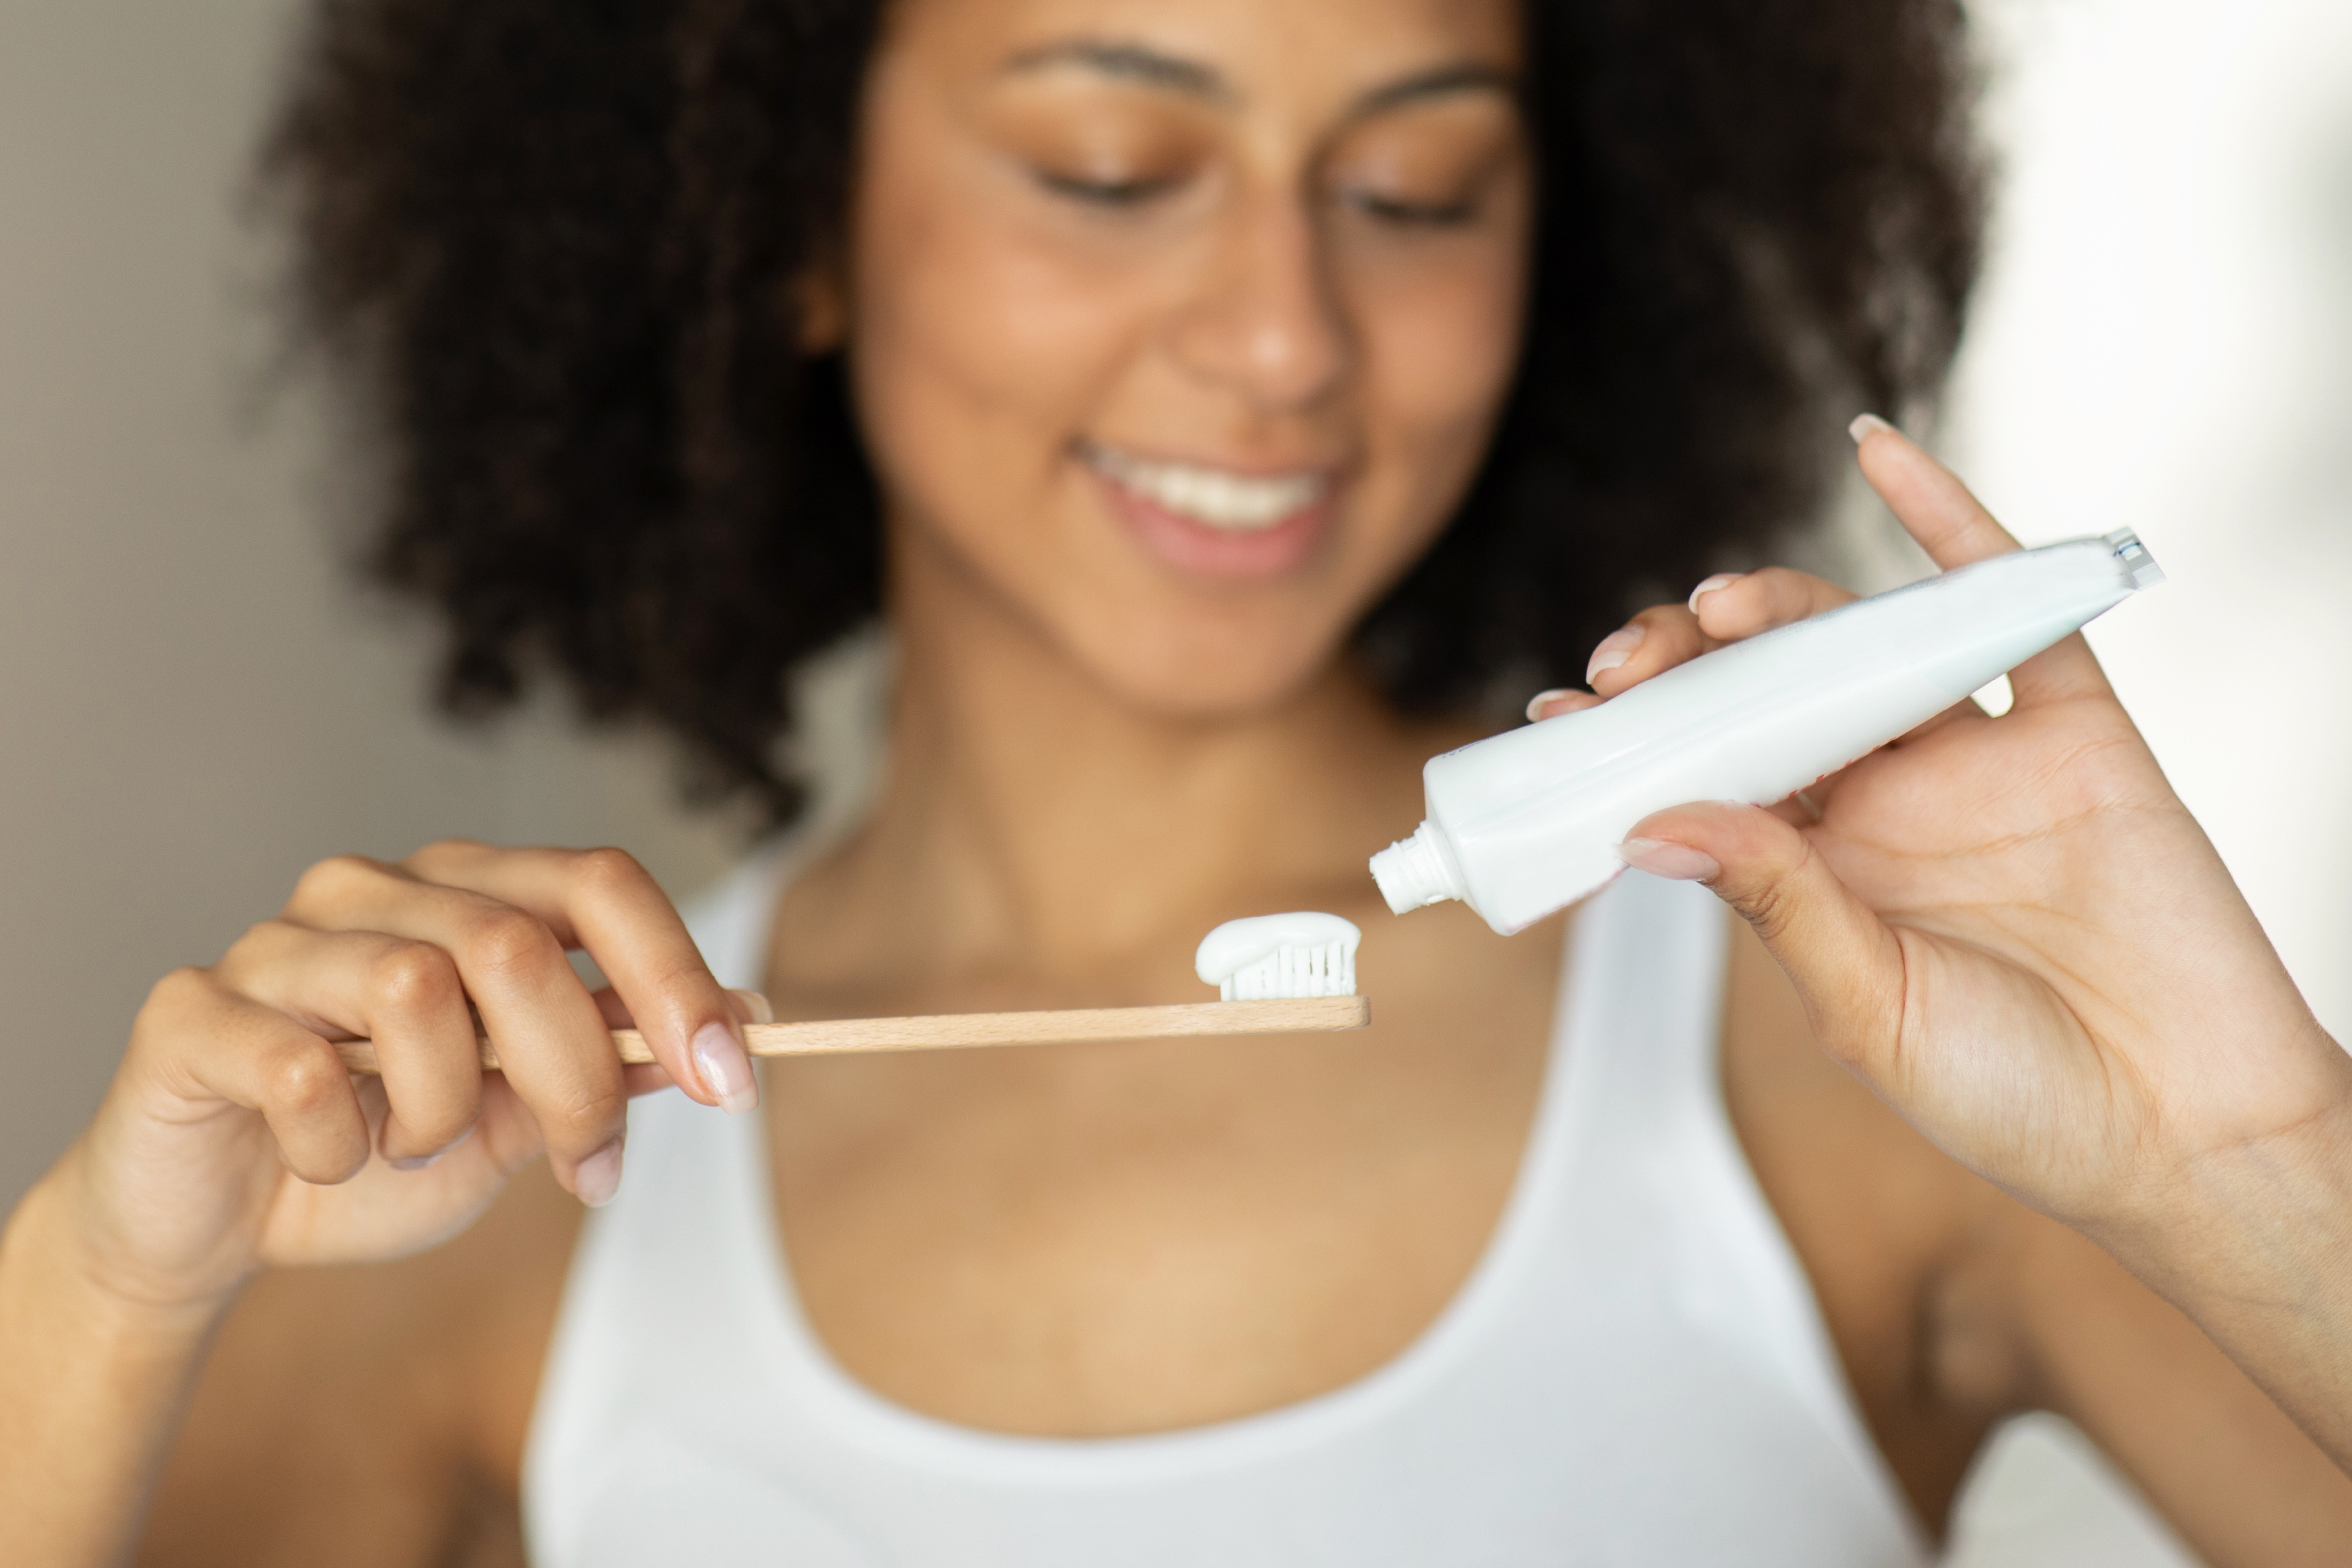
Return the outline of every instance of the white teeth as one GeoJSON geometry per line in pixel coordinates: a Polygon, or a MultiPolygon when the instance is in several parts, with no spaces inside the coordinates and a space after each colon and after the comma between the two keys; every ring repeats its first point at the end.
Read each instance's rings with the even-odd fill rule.
{"type": "Polygon", "coordinates": [[[1254,477],[1191,464],[1147,461],[1107,448],[1089,445],[1083,449],[1086,460],[1100,473],[1169,510],[1214,528],[1240,533],[1268,528],[1318,499],[1327,487],[1324,476],[1310,473],[1275,477],[1254,477]]]}

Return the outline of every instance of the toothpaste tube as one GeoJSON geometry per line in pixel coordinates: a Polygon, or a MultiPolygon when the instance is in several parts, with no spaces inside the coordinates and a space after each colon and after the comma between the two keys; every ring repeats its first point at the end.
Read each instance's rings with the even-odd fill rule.
{"type": "Polygon", "coordinates": [[[1509,935],[1599,888],[1623,868],[1614,848],[1649,813],[1696,800],[1773,804],[1912,729],[2163,576],[2134,533],[2122,531],[1992,558],[1737,643],[1669,670],[1598,706],[1538,722],[1433,758],[1424,766],[1426,819],[1414,834],[1371,857],[1370,871],[1396,914],[1452,898],[1465,901],[1497,932],[1509,935]]]}

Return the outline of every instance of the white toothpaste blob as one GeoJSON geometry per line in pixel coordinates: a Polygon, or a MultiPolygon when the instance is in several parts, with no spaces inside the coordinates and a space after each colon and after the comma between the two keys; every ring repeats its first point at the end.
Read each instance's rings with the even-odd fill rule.
{"type": "Polygon", "coordinates": [[[1222,999],[1234,1000],[1355,995],[1355,956],[1361,934],[1353,923],[1326,912],[1294,912],[1235,920],[1217,926],[1203,938],[1196,956],[1196,971],[1201,980],[1219,987],[1222,999]]]}
{"type": "Polygon", "coordinates": [[[1097,472],[1169,511],[1224,532],[1256,532],[1271,528],[1320,498],[1328,485],[1322,475],[1311,473],[1258,477],[1188,463],[1148,460],[1089,443],[1082,447],[1083,459],[1097,472]]]}

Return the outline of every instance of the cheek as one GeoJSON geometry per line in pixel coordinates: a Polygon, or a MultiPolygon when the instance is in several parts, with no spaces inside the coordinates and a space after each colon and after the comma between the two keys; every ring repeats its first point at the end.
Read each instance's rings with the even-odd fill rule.
{"type": "Polygon", "coordinates": [[[894,500],[950,533],[994,536],[1042,517],[1045,495],[1062,477],[1066,444],[1130,358],[1146,316],[1138,279],[1075,261],[983,208],[969,179],[905,179],[870,186],[855,239],[850,357],[861,419],[872,455],[894,500]]]}
{"type": "Polygon", "coordinates": [[[1455,255],[1364,267],[1351,280],[1350,295],[1361,335],[1366,415],[1374,431],[1370,448],[1388,471],[1399,518],[1426,522],[1434,532],[1484,453],[1521,351],[1526,285],[1525,239],[1514,231],[1507,238],[1455,255]]]}

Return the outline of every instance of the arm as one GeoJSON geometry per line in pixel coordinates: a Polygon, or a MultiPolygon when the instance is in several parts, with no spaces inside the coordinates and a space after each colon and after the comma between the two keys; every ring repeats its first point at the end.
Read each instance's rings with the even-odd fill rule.
{"type": "Polygon", "coordinates": [[[117,1563],[127,1555],[167,1436],[225,1302],[137,1302],[106,1289],[90,1273],[57,1192],[59,1175],[54,1171],[23,1200],[0,1240],[0,1510],[28,1560],[65,1564],[117,1563]]]}
{"type": "Polygon", "coordinates": [[[2160,1297],[2082,1234],[2016,1207],[1960,1273],[1960,1291],[1979,1291],[2009,1328],[2024,1375],[2021,1402],[2065,1415],[2114,1459],[2205,1561],[2218,1568],[2316,1568],[2342,1563],[2352,1536],[2352,1479],[2183,1312],[2160,1297]]]}
{"type": "Polygon", "coordinates": [[[539,1166],[520,1175],[482,1218],[457,1239],[417,1257],[393,1262],[276,1271],[257,1280],[229,1316],[200,1375],[159,1479],[141,1563],[159,1568],[297,1568],[331,1562],[343,1568],[521,1562],[518,1510],[520,1461],[541,1367],[581,1210],[539,1166]]]}
{"type": "MultiPolygon", "coordinates": [[[[1816,1039],[1933,1144],[2030,1207],[2086,1235],[2206,1333],[2341,1466],[2352,1462],[2352,1061],[2316,1024],[2201,831],[2179,803],[2079,636],[2063,642],[2012,672],[2015,706],[1997,720],[1966,705],[1809,790],[1811,810],[1698,805],[1660,813],[1637,827],[1625,857],[1654,873],[1703,880],[1748,920],[1796,985],[1816,1039]]],[[[1822,609],[1846,596],[1794,573],[1765,570],[1716,585],[1696,605],[1644,612],[1645,638],[1593,685],[1603,698],[1685,657],[1822,609]]],[[[1864,472],[1934,559],[1948,568],[2016,547],[1957,479],[1886,426],[1858,425],[1864,472]]]]}
{"type": "MultiPolygon", "coordinates": [[[[2352,1472],[2352,1109],[2341,1099],[2266,1133],[2222,1143],[2188,1161],[2170,1187],[2153,1192],[2098,1234],[2116,1258],[2197,1322],[2344,1467],[2352,1472]]],[[[2308,1051],[2342,1056],[2335,1042],[2314,1027],[2308,1051]]]]}

